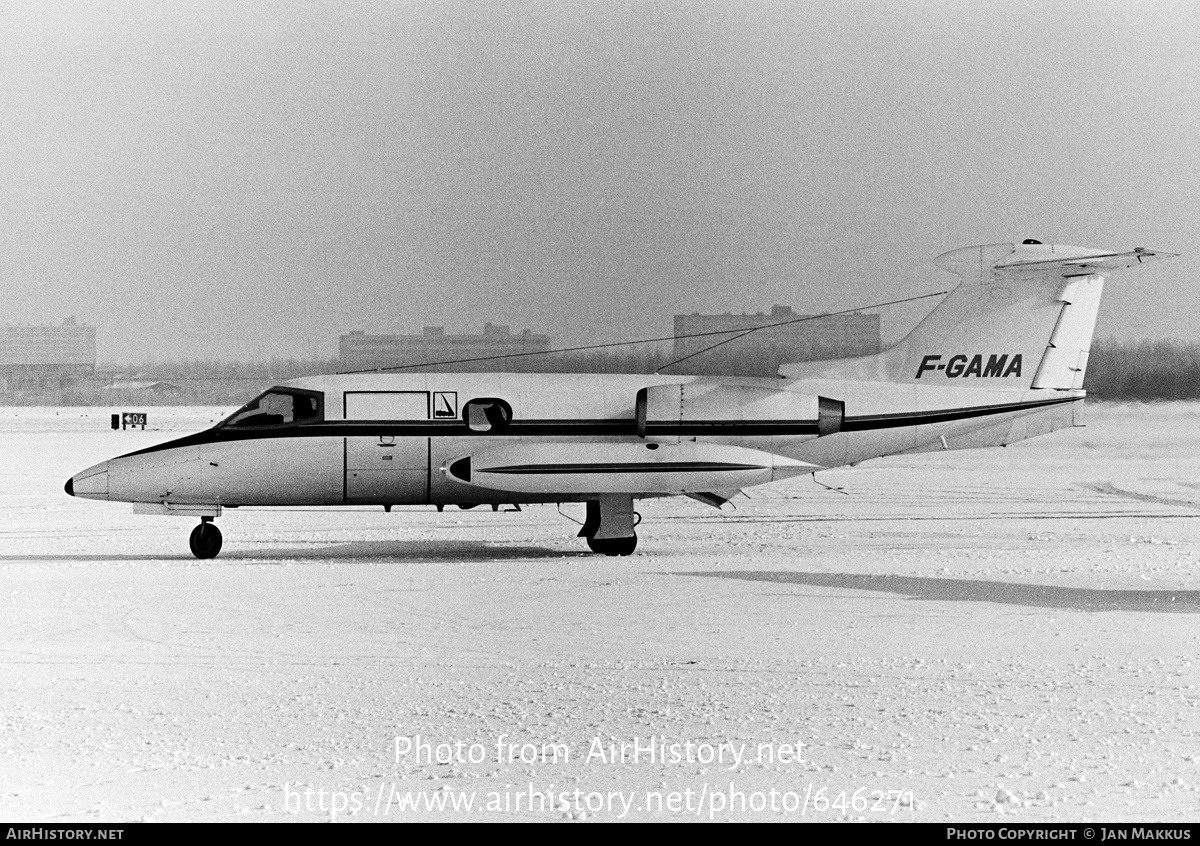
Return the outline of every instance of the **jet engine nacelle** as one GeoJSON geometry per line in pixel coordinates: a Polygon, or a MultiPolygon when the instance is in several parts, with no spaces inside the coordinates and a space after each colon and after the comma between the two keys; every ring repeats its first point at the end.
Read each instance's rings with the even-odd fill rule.
{"type": "Polygon", "coordinates": [[[845,403],[833,399],[786,390],[776,390],[758,385],[730,384],[726,381],[700,379],[692,382],[651,386],[638,392],[636,404],[637,433],[644,438],[677,438],[720,434],[722,429],[735,427],[741,436],[772,435],[824,435],[840,431],[845,403]]]}

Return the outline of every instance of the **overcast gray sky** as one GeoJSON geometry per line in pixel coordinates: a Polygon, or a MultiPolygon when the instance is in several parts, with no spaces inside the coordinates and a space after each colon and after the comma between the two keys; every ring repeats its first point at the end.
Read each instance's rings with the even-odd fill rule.
{"type": "MultiPolygon", "coordinates": [[[[822,312],[939,290],[950,280],[930,265],[934,255],[960,246],[1025,238],[1114,249],[1144,245],[1185,256],[1115,278],[1108,288],[1098,331],[1103,337],[1200,339],[1195,283],[1200,269],[1200,2],[712,2],[708,1],[350,2],[0,0],[0,273],[7,323],[53,323],[68,315],[97,326],[102,361],[332,356],[343,331],[418,332],[423,324],[477,333],[485,320],[548,332],[561,344],[668,334],[674,312],[764,310],[776,302],[822,312]]],[[[883,313],[890,334],[924,313],[929,304],[883,313]]]]}

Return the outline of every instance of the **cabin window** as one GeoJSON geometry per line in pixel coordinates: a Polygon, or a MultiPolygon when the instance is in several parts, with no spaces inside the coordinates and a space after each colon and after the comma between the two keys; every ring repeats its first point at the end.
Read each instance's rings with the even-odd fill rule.
{"type": "Polygon", "coordinates": [[[495,398],[481,398],[471,400],[463,406],[463,417],[470,430],[476,432],[493,432],[505,427],[512,420],[512,410],[508,403],[503,400],[495,398]]]}
{"type": "Polygon", "coordinates": [[[246,428],[290,425],[320,422],[323,418],[323,395],[317,392],[275,388],[263,394],[240,409],[220,424],[220,427],[246,428]]]}

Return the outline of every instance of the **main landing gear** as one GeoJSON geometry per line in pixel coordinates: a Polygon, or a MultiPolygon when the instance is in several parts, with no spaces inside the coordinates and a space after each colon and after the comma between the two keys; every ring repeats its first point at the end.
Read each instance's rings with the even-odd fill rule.
{"type": "Polygon", "coordinates": [[[634,511],[632,498],[627,496],[606,496],[586,502],[586,517],[578,536],[586,538],[588,546],[592,551],[609,556],[627,556],[633,553],[638,542],[634,529],[641,517],[634,511]]]}
{"type": "Polygon", "coordinates": [[[637,534],[625,538],[605,539],[587,538],[588,547],[593,551],[608,556],[629,556],[635,550],[637,543],[637,534]]]}
{"type": "Polygon", "coordinates": [[[216,525],[212,523],[212,517],[202,517],[200,524],[193,529],[189,539],[189,546],[195,557],[199,559],[210,559],[216,557],[222,546],[222,534],[216,525]]]}

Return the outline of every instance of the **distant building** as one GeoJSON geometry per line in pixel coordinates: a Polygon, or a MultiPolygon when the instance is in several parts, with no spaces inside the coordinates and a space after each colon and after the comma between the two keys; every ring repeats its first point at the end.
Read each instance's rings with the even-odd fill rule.
{"type": "Polygon", "coordinates": [[[128,379],[115,379],[99,389],[103,391],[112,391],[143,392],[160,395],[176,395],[182,393],[183,389],[177,385],[163,381],[128,379]]]}
{"type": "MultiPolygon", "coordinates": [[[[369,335],[361,331],[353,331],[339,338],[339,355],[342,368],[348,370],[362,370],[410,365],[419,365],[550,350],[550,339],[548,335],[535,334],[527,329],[518,334],[512,334],[508,326],[487,323],[480,335],[448,335],[442,326],[424,327],[422,335],[369,335]]],[[[475,367],[482,362],[471,362],[475,367]]]]}
{"type": "Polygon", "coordinates": [[[769,314],[706,314],[676,315],[674,319],[674,355],[681,356],[692,354],[727,339],[736,337],[733,333],[704,335],[731,330],[744,331],[768,326],[725,344],[713,351],[714,356],[725,354],[733,356],[764,355],[778,362],[803,361],[873,354],[881,349],[881,316],[856,313],[835,315],[803,315],[795,313],[790,306],[774,305],[769,314]]]}
{"type": "Polygon", "coordinates": [[[0,326],[0,390],[7,391],[29,389],[66,387],[90,376],[95,372],[96,356],[96,327],[77,324],[74,318],[66,318],[60,326],[0,326]]]}

